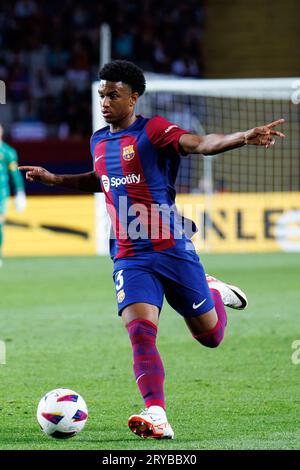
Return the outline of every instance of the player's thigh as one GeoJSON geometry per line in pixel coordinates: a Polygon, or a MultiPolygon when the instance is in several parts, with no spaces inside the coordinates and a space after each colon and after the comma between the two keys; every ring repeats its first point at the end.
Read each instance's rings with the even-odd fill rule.
{"type": "Polygon", "coordinates": [[[157,268],[162,281],[165,293],[166,299],[172,308],[173,308],[184,317],[196,317],[206,313],[214,308],[214,303],[206,278],[204,269],[196,253],[183,253],[181,257],[160,257],[160,263],[157,268]]]}
{"type": "Polygon", "coordinates": [[[152,322],[156,324],[158,323],[159,314],[162,307],[164,294],[162,284],[155,274],[145,266],[141,264],[129,262],[127,268],[126,263],[116,263],[113,278],[115,283],[117,304],[118,304],[118,314],[122,317],[125,324],[136,319],[144,319],[152,322]]]}
{"type": "Polygon", "coordinates": [[[201,334],[209,331],[213,329],[217,323],[218,319],[217,314],[214,307],[214,303],[211,297],[209,289],[203,288],[200,286],[197,290],[171,282],[165,290],[166,299],[172,308],[182,315],[189,329],[193,335],[201,334]]]}
{"type": "Polygon", "coordinates": [[[174,259],[170,258],[168,263],[161,266],[160,270],[162,277],[166,299],[172,308],[183,316],[187,325],[194,335],[209,331],[216,325],[218,318],[214,307],[214,303],[206,278],[204,269],[196,253],[191,252],[183,255],[182,259],[174,259]]]}

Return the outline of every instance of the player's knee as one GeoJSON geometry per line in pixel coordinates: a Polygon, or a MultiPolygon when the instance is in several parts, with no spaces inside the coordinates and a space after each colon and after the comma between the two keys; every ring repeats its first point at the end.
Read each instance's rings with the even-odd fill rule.
{"type": "Polygon", "coordinates": [[[216,325],[213,329],[203,333],[196,335],[194,335],[194,338],[205,347],[214,348],[218,347],[221,343],[224,337],[224,334],[225,328],[219,320],[218,321],[216,325]]]}
{"type": "Polygon", "coordinates": [[[144,319],[136,319],[127,324],[127,330],[132,344],[137,344],[154,343],[156,339],[157,329],[156,325],[153,323],[144,319]]]}

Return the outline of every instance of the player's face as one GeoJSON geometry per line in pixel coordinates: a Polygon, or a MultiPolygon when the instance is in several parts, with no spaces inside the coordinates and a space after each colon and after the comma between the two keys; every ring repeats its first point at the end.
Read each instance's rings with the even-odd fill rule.
{"type": "Polygon", "coordinates": [[[115,124],[120,122],[130,116],[134,110],[135,105],[138,98],[138,94],[131,91],[130,87],[122,82],[113,82],[101,80],[98,92],[100,99],[102,115],[107,123],[115,124]]]}

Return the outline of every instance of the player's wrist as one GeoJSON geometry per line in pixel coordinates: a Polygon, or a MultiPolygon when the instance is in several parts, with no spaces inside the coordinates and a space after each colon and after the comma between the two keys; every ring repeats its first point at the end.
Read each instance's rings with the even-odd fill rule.
{"type": "Polygon", "coordinates": [[[249,137],[252,130],[248,130],[244,132],[243,131],[244,145],[248,145],[250,143],[249,141],[249,137]]]}
{"type": "Polygon", "coordinates": [[[245,132],[240,132],[239,135],[239,139],[241,146],[243,145],[247,145],[247,131],[243,131],[245,132]]]}
{"type": "Polygon", "coordinates": [[[63,183],[63,179],[62,175],[59,175],[53,174],[52,183],[50,183],[54,186],[58,185],[62,185],[63,183]]]}
{"type": "Polygon", "coordinates": [[[243,146],[247,144],[246,133],[247,132],[238,132],[231,135],[230,149],[231,148],[238,148],[243,146]]]}

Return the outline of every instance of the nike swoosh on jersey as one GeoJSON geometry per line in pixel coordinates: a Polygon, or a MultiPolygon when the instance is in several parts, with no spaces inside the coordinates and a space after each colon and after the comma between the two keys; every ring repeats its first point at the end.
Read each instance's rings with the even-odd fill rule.
{"type": "Polygon", "coordinates": [[[95,161],[96,163],[99,159],[103,158],[104,155],[103,154],[97,157],[95,157],[95,161]]]}
{"type": "Polygon", "coordinates": [[[196,309],[202,305],[207,299],[205,298],[203,301],[198,304],[193,303],[193,309],[196,309]]]}

